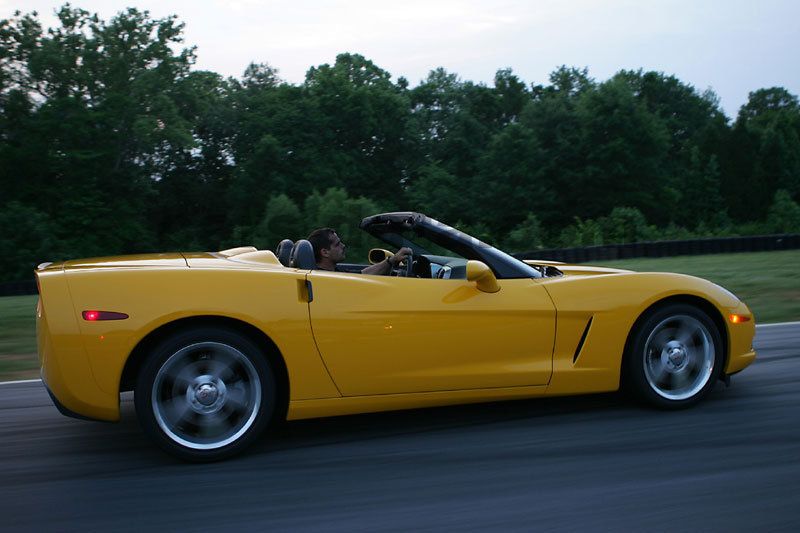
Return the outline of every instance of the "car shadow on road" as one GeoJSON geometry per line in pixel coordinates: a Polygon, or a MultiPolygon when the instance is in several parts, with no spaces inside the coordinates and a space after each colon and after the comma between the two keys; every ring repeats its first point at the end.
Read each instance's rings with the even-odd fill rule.
{"type": "Polygon", "coordinates": [[[506,401],[397,411],[393,411],[284,422],[271,429],[267,437],[255,445],[252,453],[262,453],[280,450],[383,438],[448,430],[458,428],[501,423],[518,420],[537,419],[558,421],[557,415],[569,413],[606,412],[622,410],[638,410],[642,408],[631,402],[620,393],[612,393],[587,396],[506,401]]]}
{"type": "MultiPolygon", "coordinates": [[[[569,397],[542,398],[385,412],[291,421],[276,424],[241,457],[251,457],[280,451],[441,431],[459,428],[528,420],[542,427],[574,422],[576,417],[617,419],[639,416],[647,412],[660,412],[643,405],[621,392],[569,397]]],[[[158,451],[151,445],[139,428],[133,406],[132,395],[123,395],[122,408],[122,419],[119,425],[100,425],[89,431],[105,434],[111,432],[124,436],[124,451],[138,456],[142,461],[177,462],[158,451]]],[[[721,382],[712,394],[701,403],[713,408],[727,396],[725,387],[721,382]]],[[[100,441],[116,440],[110,434],[100,441]]],[[[747,392],[740,388],[734,397],[747,392]]]]}

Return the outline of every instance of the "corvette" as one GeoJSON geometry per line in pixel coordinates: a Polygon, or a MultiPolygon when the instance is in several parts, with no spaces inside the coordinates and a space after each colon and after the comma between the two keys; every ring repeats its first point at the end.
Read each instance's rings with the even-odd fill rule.
{"type": "MultiPolygon", "coordinates": [[[[336,272],[317,270],[310,242],[282,240],[276,252],[246,246],[212,253],[163,253],[43,263],[35,270],[40,296],[37,308],[37,341],[43,381],[57,408],[65,415],[104,421],[120,420],[120,392],[133,390],[135,407],[143,430],[164,450],[187,461],[219,460],[243,450],[273,421],[466,403],[614,391],[623,386],[643,401],[663,409],[687,408],[708,394],[719,379],[724,381],[753,362],[754,317],[746,305],[726,289],[700,278],[670,273],[649,273],[539,261],[522,261],[418,212],[376,214],[361,221],[360,228],[392,247],[408,246],[414,254],[388,276],[360,274],[364,265],[340,264],[336,272]]],[[[379,262],[392,252],[376,247],[369,253],[369,262],[379,262]]]]}

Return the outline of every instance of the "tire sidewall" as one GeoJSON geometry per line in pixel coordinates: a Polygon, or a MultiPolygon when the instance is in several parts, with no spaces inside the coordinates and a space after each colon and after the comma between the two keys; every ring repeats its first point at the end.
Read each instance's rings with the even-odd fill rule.
{"type": "Polygon", "coordinates": [[[637,326],[625,357],[626,380],[632,392],[641,400],[662,409],[680,409],[692,406],[698,402],[709,393],[719,379],[724,361],[723,345],[721,335],[717,326],[707,314],[698,308],[689,304],[673,303],[653,310],[647,314],[637,326]],[[699,391],[689,398],[678,400],[672,400],[664,397],[653,390],[646,377],[644,349],[648,338],[656,326],[669,317],[677,315],[686,315],[696,319],[702,323],[708,331],[714,346],[714,359],[712,371],[707,382],[699,391]]]}
{"type": "Polygon", "coordinates": [[[237,332],[225,328],[203,327],[182,330],[174,333],[156,345],[140,370],[135,389],[134,400],[137,417],[144,431],[158,446],[171,455],[190,462],[206,462],[220,460],[239,453],[261,435],[270,422],[275,412],[276,399],[276,385],[274,373],[261,349],[249,338],[237,332]],[[171,356],[182,348],[200,342],[216,342],[236,348],[252,363],[261,382],[261,399],[259,411],[251,426],[235,441],[222,447],[210,450],[200,450],[187,447],[171,439],[159,426],[152,406],[151,397],[153,387],[159,371],[171,356]]]}

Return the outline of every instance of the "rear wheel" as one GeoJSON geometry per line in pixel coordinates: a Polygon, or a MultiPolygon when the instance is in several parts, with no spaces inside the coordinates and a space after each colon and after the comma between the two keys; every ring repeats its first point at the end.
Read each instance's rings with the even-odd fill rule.
{"type": "Polygon", "coordinates": [[[274,373],[261,349],[248,338],[230,330],[213,328],[200,328],[182,331],[168,338],[155,348],[140,372],[135,391],[135,403],[137,415],[144,430],[162,449],[179,458],[191,461],[212,461],[228,457],[242,450],[261,434],[275,412],[276,392],[274,373]]]}
{"type": "Polygon", "coordinates": [[[651,312],[639,325],[633,336],[625,362],[628,384],[638,397],[658,407],[674,409],[691,406],[701,399],[713,388],[722,370],[723,356],[721,335],[712,319],[698,308],[687,304],[671,304],[651,312]]]}

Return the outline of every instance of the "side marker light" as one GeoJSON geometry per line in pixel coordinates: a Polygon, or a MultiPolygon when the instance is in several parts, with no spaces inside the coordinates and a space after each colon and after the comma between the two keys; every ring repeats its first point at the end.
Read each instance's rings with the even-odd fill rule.
{"type": "Polygon", "coordinates": [[[729,319],[731,323],[736,324],[750,321],[751,317],[743,315],[734,314],[730,314],[729,319]]]}
{"type": "Polygon", "coordinates": [[[83,319],[87,321],[115,320],[127,319],[130,316],[124,313],[107,311],[85,310],[82,314],[83,319]]]}

